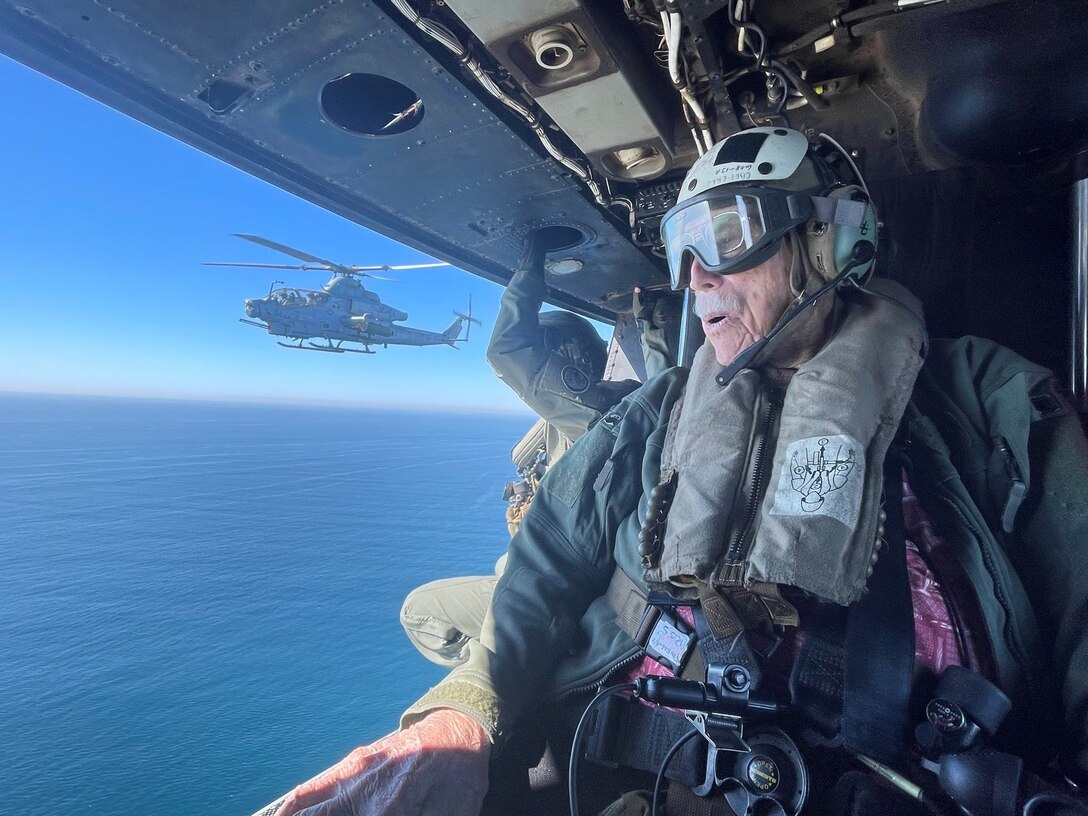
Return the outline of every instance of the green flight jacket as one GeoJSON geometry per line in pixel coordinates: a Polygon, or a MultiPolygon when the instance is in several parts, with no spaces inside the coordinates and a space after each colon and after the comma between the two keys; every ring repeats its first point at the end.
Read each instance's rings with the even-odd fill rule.
{"type": "MultiPolygon", "coordinates": [[[[1088,571],[1083,567],[1088,548],[1088,447],[1077,418],[1054,393],[1050,372],[987,340],[972,338],[934,342],[904,418],[905,454],[911,484],[955,555],[981,613],[998,682],[1017,704],[1045,705],[1049,676],[1059,677],[1067,747],[1088,747],[1088,571]]],[[[594,688],[617,670],[641,658],[641,649],[616,625],[614,612],[604,595],[616,565],[643,587],[637,539],[651,488],[658,483],[661,452],[670,410],[683,391],[688,371],[674,367],[645,385],[606,414],[545,476],[533,505],[510,546],[507,570],[498,583],[479,643],[471,644],[469,658],[404,714],[402,725],[439,706],[462,710],[478,722],[499,742],[531,702],[594,688]]]]}
{"type": "MultiPolygon", "coordinates": [[[[535,412],[549,423],[546,436],[549,465],[557,460],[596,420],[640,384],[634,380],[594,382],[584,393],[573,393],[564,386],[561,373],[568,360],[546,348],[539,323],[539,313],[547,290],[543,277],[522,269],[513,276],[502,296],[487,354],[488,361],[498,376],[535,412]]],[[[648,366],[664,367],[664,331],[655,330],[644,334],[644,341],[648,366]]]]}

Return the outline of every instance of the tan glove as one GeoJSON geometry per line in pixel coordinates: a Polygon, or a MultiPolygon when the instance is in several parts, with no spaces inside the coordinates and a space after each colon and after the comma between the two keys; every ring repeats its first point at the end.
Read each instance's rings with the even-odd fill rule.
{"type": "Polygon", "coordinates": [[[467,715],[453,709],[437,709],[406,729],[390,735],[368,746],[357,748],[335,765],[294,789],[285,799],[275,816],[359,816],[404,816],[424,813],[439,816],[477,816],[487,791],[491,744],[483,728],[467,715]]]}
{"type": "Polygon", "coordinates": [[[506,521],[511,538],[516,534],[526,513],[531,505],[531,499],[516,503],[512,503],[508,504],[506,512],[506,521]]]}

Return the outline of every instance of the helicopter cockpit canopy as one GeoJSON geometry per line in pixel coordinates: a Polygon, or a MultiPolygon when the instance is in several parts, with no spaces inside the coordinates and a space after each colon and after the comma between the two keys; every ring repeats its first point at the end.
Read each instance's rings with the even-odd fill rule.
{"type": "Polygon", "coordinates": [[[324,291],[304,290],[292,288],[280,288],[272,292],[269,296],[269,300],[281,306],[317,306],[326,304],[330,296],[324,291]]]}
{"type": "Polygon", "coordinates": [[[269,296],[269,300],[281,306],[298,306],[306,303],[306,298],[299,290],[293,289],[282,288],[272,292],[269,296]]]}

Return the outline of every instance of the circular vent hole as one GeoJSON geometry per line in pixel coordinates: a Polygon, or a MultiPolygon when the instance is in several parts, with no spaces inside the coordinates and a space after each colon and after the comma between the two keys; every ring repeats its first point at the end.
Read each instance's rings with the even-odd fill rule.
{"type": "Polygon", "coordinates": [[[328,82],[321,91],[320,100],[322,112],[329,121],[350,133],[366,136],[391,136],[409,131],[422,121],[424,114],[423,102],[416,93],[406,86],[387,77],[365,73],[350,73],[328,82]]]}
{"type": "Polygon", "coordinates": [[[587,234],[576,228],[562,225],[552,225],[541,228],[537,233],[537,237],[549,254],[570,249],[584,242],[587,234]]]}

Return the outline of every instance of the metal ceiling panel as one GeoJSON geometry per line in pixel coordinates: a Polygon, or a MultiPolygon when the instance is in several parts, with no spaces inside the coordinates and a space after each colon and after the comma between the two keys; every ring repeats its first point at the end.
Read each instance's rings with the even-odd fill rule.
{"type": "Polygon", "coordinates": [[[517,263],[525,231],[550,223],[576,228],[584,239],[567,253],[584,263],[581,271],[564,279],[556,302],[609,319],[613,314],[610,297],[638,282],[653,283],[665,279],[658,266],[628,241],[621,221],[611,219],[591,202],[580,182],[535,148],[535,142],[473,93],[473,85],[452,74],[401,27],[393,12],[367,0],[328,0],[319,4],[281,0],[253,4],[194,0],[185,4],[160,0],[3,0],[0,4],[0,51],[136,118],[352,220],[484,277],[505,283],[517,263]],[[417,125],[395,135],[359,136],[327,120],[319,101],[326,83],[353,72],[392,78],[418,96],[424,106],[417,125]]]}

